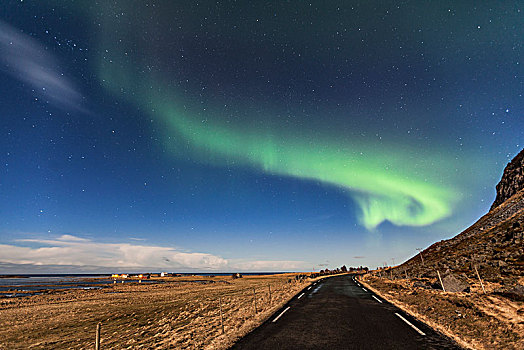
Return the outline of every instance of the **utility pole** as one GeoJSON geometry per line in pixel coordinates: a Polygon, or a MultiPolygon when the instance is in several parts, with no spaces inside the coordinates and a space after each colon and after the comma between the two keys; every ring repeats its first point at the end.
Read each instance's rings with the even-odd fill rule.
{"type": "Polygon", "coordinates": [[[416,248],[417,252],[418,250],[421,258],[422,264],[424,267],[425,263],[424,265],[424,260],[422,255],[421,253],[423,249],[421,248],[416,248]]]}

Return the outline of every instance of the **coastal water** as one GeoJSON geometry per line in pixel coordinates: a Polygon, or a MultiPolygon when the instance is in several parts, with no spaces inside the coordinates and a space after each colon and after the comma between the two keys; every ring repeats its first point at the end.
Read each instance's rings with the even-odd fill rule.
{"type": "Polygon", "coordinates": [[[31,276],[25,275],[27,276],[19,276],[11,278],[0,278],[0,292],[12,292],[10,293],[1,293],[0,297],[5,297],[24,296],[34,294],[35,291],[65,289],[86,289],[101,288],[102,285],[112,283],[114,282],[107,275],[98,276],[88,275],[81,275],[73,276],[61,275],[43,276],[39,275],[31,276]],[[107,277],[109,279],[100,279],[100,277],[107,277]]]}
{"type": "MultiPolygon", "coordinates": [[[[4,297],[18,297],[31,295],[40,293],[47,290],[74,289],[99,289],[113,284],[114,282],[110,274],[84,274],[80,275],[72,274],[55,274],[49,275],[37,274],[31,275],[3,276],[0,279],[0,298],[4,297]]],[[[215,276],[228,276],[232,273],[182,273],[177,275],[188,276],[195,275],[204,277],[215,276]]],[[[138,278],[133,277],[123,280],[118,280],[118,283],[125,283],[138,282],[138,278]]],[[[143,279],[141,283],[164,283],[160,280],[153,280],[143,279]]],[[[245,275],[260,275],[275,274],[277,273],[245,273],[245,275]]],[[[204,282],[202,281],[191,281],[194,282],[204,282]]]]}

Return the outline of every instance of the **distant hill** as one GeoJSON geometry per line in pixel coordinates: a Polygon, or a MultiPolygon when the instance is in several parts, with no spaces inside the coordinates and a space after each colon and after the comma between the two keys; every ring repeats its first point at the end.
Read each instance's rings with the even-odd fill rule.
{"type": "Polygon", "coordinates": [[[524,284],[524,149],[505,168],[502,178],[496,187],[497,191],[496,199],[489,212],[468,228],[453,238],[435,243],[422,252],[424,263],[418,254],[394,270],[398,273],[403,275],[405,271],[413,277],[435,277],[437,269],[441,274],[447,271],[470,278],[475,278],[474,265],[478,266],[479,271],[483,278],[489,281],[510,285],[524,284]]]}

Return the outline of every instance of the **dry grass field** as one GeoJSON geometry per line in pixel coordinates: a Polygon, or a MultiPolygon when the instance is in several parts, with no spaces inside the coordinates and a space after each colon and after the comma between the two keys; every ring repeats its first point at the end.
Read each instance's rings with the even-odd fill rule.
{"type": "Polygon", "coordinates": [[[158,284],[118,283],[110,287],[99,290],[69,290],[21,298],[3,299],[0,303],[0,349],[94,349],[96,324],[101,322],[101,349],[225,349],[238,339],[260,324],[299,291],[307,285],[309,281],[295,281],[295,274],[248,276],[237,279],[229,277],[180,277],[166,278],[167,282],[158,284]],[[224,334],[222,330],[220,300],[222,305],[224,334]],[[254,309],[256,291],[256,314],[254,309]]]}

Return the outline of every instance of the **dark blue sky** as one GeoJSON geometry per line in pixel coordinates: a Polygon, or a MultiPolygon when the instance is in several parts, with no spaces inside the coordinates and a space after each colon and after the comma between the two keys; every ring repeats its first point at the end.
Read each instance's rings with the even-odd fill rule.
{"type": "Polygon", "coordinates": [[[0,7],[0,220],[0,261],[8,271],[30,271],[38,265],[50,271],[159,268],[169,270],[310,270],[321,266],[368,265],[373,267],[393,258],[398,262],[435,241],[453,236],[488,210],[504,166],[523,147],[524,123],[522,41],[524,31],[522,5],[518,2],[431,1],[251,2],[132,2],[4,1],[0,7]]]}

